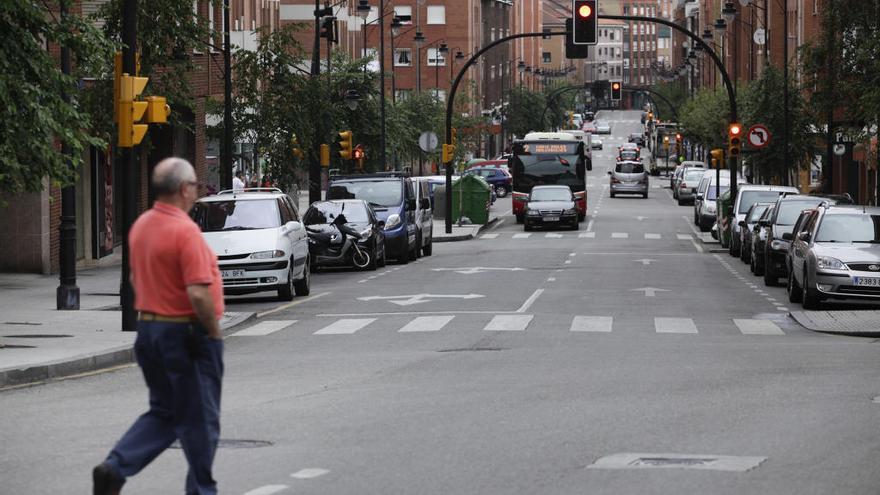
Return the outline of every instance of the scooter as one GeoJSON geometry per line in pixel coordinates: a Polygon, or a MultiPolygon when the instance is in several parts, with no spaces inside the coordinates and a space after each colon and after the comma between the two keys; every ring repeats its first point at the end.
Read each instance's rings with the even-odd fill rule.
{"type": "Polygon", "coordinates": [[[327,225],[312,225],[306,227],[309,241],[309,250],[313,260],[312,268],[327,265],[341,265],[350,264],[359,269],[375,269],[375,265],[372,261],[372,254],[366,249],[360,245],[361,234],[346,222],[345,216],[340,214],[333,222],[327,225]]]}

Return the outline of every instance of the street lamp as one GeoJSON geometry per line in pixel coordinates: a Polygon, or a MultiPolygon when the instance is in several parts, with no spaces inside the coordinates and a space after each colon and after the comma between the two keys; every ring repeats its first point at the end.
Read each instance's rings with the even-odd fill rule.
{"type": "Polygon", "coordinates": [[[715,20],[714,28],[719,34],[723,34],[727,28],[727,24],[726,22],[723,18],[719,18],[715,20]]]}
{"type": "Polygon", "coordinates": [[[708,28],[705,28],[702,34],[702,38],[703,40],[708,42],[709,41],[714,40],[714,35],[711,30],[707,27],[708,28]]]}
{"type": "Polygon", "coordinates": [[[728,0],[723,8],[721,13],[723,18],[727,24],[732,24],[736,18],[737,12],[734,2],[728,0]]]}
{"type": "Polygon", "coordinates": [[[371,11],[371,6],[370,8],[369,0],[360,0],[356,9],[357,16],[361,18],[365,23],[371,11]]]}
{"type": "Polygon", "coordinates": [[[391,33],[393,37],[399,36],[401,28],[403,24],[399,17],[395,15],[392,19],[391,28],[391,33]]]}
{"type": "Polygon", "coordinates": [[[414,44],[416,48],[416,92],[419,93],[421,92],[421,47],[426,43],[426,39],[423,33],[419,30],[417,30],[413,39],[414,44]]]}
{"type": "Polygon", "coordinates": [[[357,90],[351,89],[346,91],[343,97],[343,100],[346,106],[352,111],[356,110],[361,99],[361,97],[357,90]]]}

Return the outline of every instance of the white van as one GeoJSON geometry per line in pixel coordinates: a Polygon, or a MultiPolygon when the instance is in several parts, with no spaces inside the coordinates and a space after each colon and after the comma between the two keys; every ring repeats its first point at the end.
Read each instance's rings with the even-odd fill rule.
{"type": "Polygon", "coordinates": [[[583,131],[578,129],[573,129],[569,130],[561,130],[558,132],[570,134],[575,137],[578,141],[582,141],[584,144],[584,155],[587,159],[591,161],[592,157],[592,134],[583,131]]]}

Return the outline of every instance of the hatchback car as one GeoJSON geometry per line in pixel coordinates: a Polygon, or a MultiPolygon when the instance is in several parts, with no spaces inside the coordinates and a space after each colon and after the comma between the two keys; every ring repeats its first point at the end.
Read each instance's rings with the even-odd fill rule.
{"type": "Polygon", "coordinates": [[[595,121],[596,131],[597,134],[611,134],[611,125],[606,121],[595,121]]]}
{"type": "Polygon", "coordinates": [[[555,186],[537,186],[533,187],[529,197],[524,218],[524,230],[528,231],[537,226],[558,225],[569,225],[574,231],[579,228],[579,215],[574,196],[569,186],[555,186]]]}
{"type": "Polygon", "coordinates": [[[644,198],[648,198],[649,179],[643,164],[639,161],[618,161],[613,171],[607,171],[610,178],[610,195],[613,199],[617,194],[641,194],[644,198]]]}
{"type": "Polygon", "coordinates": [[[620,148],[618,154],[617,161],[641,161],[640,153],[638,149],[624,148],[620,148]]]}
{"type": "Polygon", "coordinates": [[[505,169],[498,167],[483,167],[479,166],[468,169],[465,174],[477,175],[485,179],[493,189],[497,197],[502,198],[507,196],[512,189],[512,175],[505,169]]]}
{"type": "Polygon", "coordinates": [[[587,133],[598,134],[596,126],[594,122],[587,122],[582,125],[581,130],[587,133]]]}
{"type": "Polygon", "coordinates": [[[591,149],[598,150],[602,150],[603,148],[603,140],[597,137],[593,137],[591,141],[591,149]]]}
{"type": "Polygon", "coordinates": [[[836,298],[843,299],[856,298],[880,302],[880,225],[880,207],[833,206],[825,204],[819,207],[801,232],[791,242],[791,262],[788,289],[789,299],[793,302],[802,302],[804,309],[817,309],[823,299],[836,298]]]}
{"type": "Polygon", "coordinates": [[[676,194],[678,205],[682,206],[689,204],[693,204],[697,188],[702,178],[704,173],[703,169],[687,168],[676,183],[676,194]]]}
{"type": "Polygon", "coordinates": [[[289,196],[276,189],[259,188],[259,190],[223,191],[216,195],[199,198],[190,214],[201,229],[205,240],[217,256],[225,293],[231,295],[252,293],[275,290],[281,300],[292,300],[295,294],[301,296],[308,295],[310,291],[309,259],[308,240],[297,209],[289,196]]]}

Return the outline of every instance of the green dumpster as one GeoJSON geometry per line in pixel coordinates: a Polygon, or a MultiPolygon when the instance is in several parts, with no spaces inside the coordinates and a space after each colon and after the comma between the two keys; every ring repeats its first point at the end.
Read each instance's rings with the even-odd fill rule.
{"type": "Polygon", "coordinates": [[[465,175],[453,183],[453,221],[458,221],[460,211],[462,216],[469,218],[473,224],[487,224],[489,217],[489,208],[491,197],[490,186],[484,178],[474,175],[465,175]]]}

